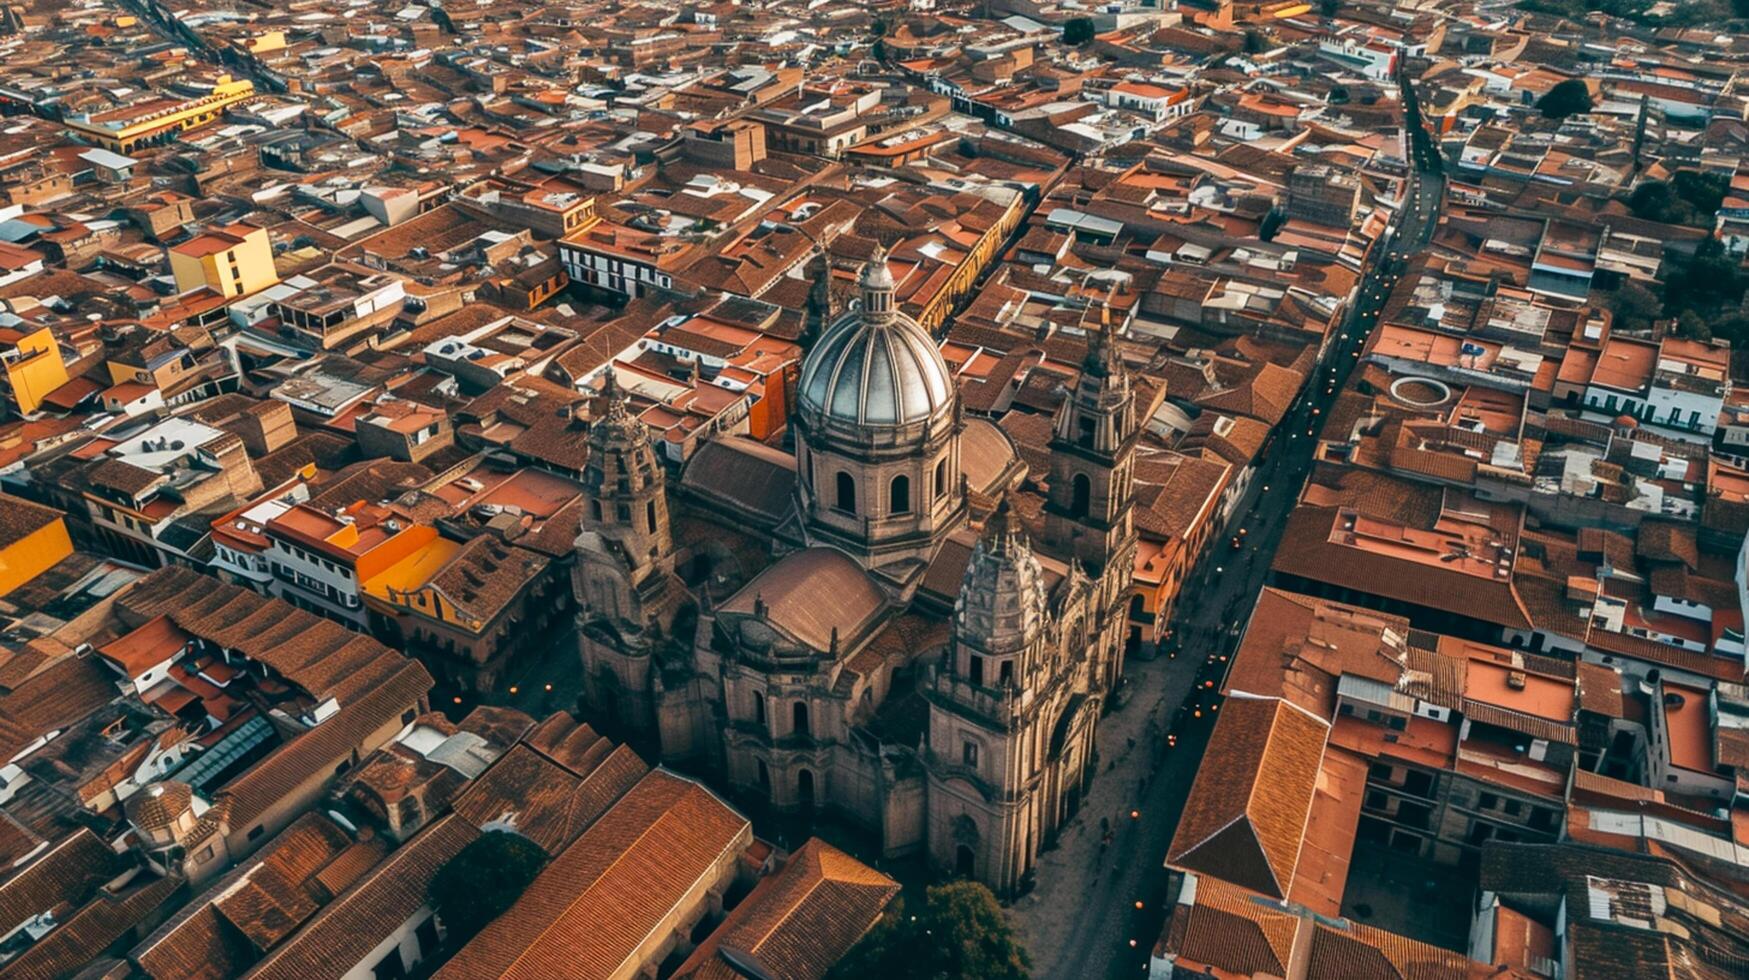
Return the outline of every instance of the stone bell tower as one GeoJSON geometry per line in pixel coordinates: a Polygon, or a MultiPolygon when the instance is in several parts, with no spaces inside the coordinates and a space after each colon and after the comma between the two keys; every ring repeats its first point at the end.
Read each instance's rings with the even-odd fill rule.
{"type": "Polygon", "coordinates": [[[1133,517],[1134,452],[1139,433],[1133,387],[1108,325],[1102,324],[1091,333],[1078,382],[1058,410],[1053,437],[1049,445],[1051,465],[1043,535],[1045,550],[1061,559],[1081,562],[1094,586],[1092,640],[1095,684],[1103,689],[1115,682],[1120,666],[1126,611],[1137,545],[1133,517]]]}
{"type": "Polygon", "coordinates": [[[927,835],[930,857],[939,867],[982,880],[999,894],[1011,894],[1034,863],[1042,845],[1074,810],[1091,752],[1095,710],[1074,685],[1075,674],[1050,613],[1043,571],[1024,533],[1002,505],[969,560],[954,612],[952,643],[923,688],[929,702],[927,835]]]}
{"type": "Polygon", "coordinates": [[[585,508],[578,537],[573,582],[584,671],[584,700],[600,715],[640,733],[653,730],[655,719],[651,671],[653,646],[670,624],[684,591],[673,577],[674,559],[664,473],[645,425],[631,414],[610,365],[598,400],[597,417],[588,434],[589,453],[583,476],[585,508]]]}

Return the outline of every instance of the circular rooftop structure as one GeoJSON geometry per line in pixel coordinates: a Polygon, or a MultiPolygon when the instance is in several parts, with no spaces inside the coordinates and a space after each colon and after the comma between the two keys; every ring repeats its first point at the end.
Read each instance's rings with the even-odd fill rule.
{"type": "Polygon", "coordinates": [[[803,365],[800,389],[801,408],[838,423],[866,427],[903,427],[923,422],[951,408],[954,390],[951,373],[931,337],[916,321],[892,307],[893,277],[882,254],[878,253],[865,268],[861,279],[863,308],[849,312],[831,325],[810,351],[803,365]]]}

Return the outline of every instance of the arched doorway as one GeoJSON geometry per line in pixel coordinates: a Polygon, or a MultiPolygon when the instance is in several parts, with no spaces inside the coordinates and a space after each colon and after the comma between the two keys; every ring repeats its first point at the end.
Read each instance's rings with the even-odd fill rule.
{"type": "Polygon", "coordinates": [[[815,796],[814,775],[809,769],[801,769],[797,776],[797,796],[800,806],[805,809],[810,810],[814,807],[815,796]]]}
{"type": "Polygon", "coordinates": [[[975,855],[973,850],[969,845],[961,844],[956,847],[955,856],[955,876],[963,878],[972,878],[975,874],[975,855]]]}

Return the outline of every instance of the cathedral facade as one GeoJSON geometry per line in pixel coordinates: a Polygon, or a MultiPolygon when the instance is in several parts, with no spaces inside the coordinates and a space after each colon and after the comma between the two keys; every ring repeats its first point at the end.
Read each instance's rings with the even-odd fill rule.
{"type": "Polygon", "coordinates": [[[1134,552],[1131,469],[1138,426],[1128,376],[1105,334],[1092,333],[1079,377],[1057,410],[1048,473],[1029,473],[1006,434],[988,420],[965,417],[953,376],[927,332],[895,307],[893,277],[879,251],[861,271],[858,305],[816,331],[798,382],[792,455],[741,437],[719,437],[700,449],[670,487],[643,425],[630,415],[609,367],[585,476],[587,502],[574,576],[586,706],[596,717],[657,748],[664,760],[714,769],[732,788],[783,809],[829,809],[877,834],[889,856],[923,851],[937,869],[980,879],[1001,894],[1012,894],[1078,804],[1096,769],[1095,722],[1121,671],[1134,552]]]}

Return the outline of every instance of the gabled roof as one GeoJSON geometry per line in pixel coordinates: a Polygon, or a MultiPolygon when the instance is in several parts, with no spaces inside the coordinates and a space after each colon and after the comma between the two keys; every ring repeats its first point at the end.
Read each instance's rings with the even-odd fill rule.
{"type": "Polygon", "coordinates": [[[1285,898],[1291,884],[1312,802],[1328,731],[1327,723],[1278,698],[1236,697],[1225,701],[1166,860],[1171,867],[1209,874],[1276,898],[1285,898]]]}
{"type": "Polygon", "coordinates": [[[714,868],[751,842],[750,823],[699,784],[661,769],[649,774],[543,871],[510,909],[487,926],[435,975],[443,980],[485,980],[489,978],[603,978],[626,975],[628,964],[696,888],[714,875],[714,868]]]}
{"type": "Polygon", "coordinates": [[[733,963],[753,963],[770,976],[796,980],[819,980],[874,923],[899,888],[899,883],[817,838],[812,838],[793,854],[781,870],[763,880],[680,969],[675,980],[735,980],[744,975],[733,963]]]}

